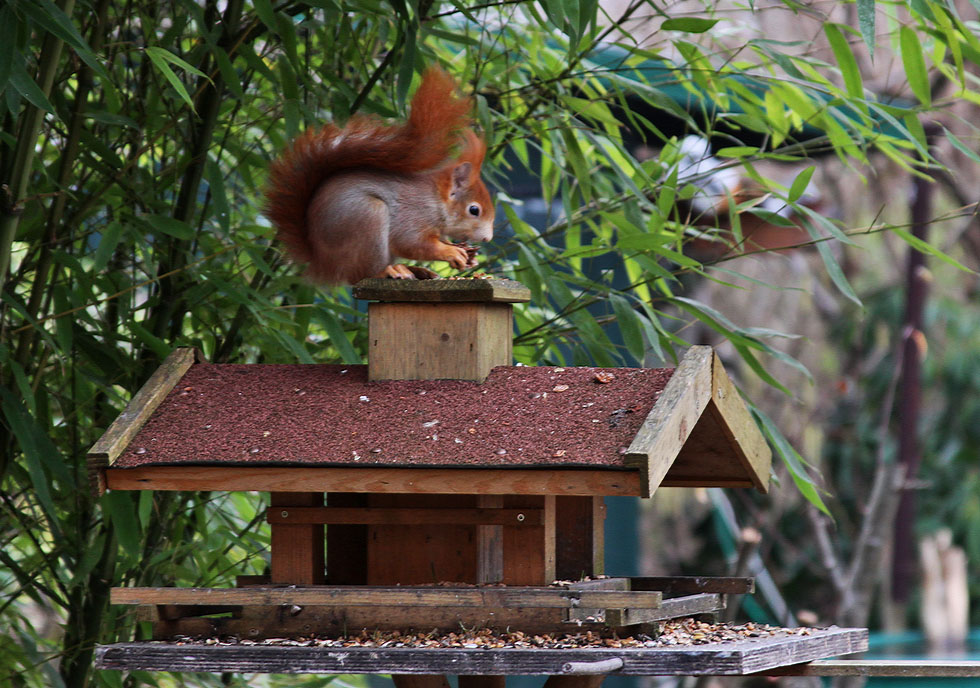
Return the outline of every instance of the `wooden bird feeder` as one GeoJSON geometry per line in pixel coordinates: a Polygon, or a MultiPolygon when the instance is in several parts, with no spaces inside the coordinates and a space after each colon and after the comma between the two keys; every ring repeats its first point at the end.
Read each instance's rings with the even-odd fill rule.
{"type": "Polygon", "coordinates": [[[676,368],[650,369],[512,366],[512,304],[529,300],[528,289],[508,280],[366,281],[355,287],[355,296],[369,300],[369,365],[209,365],[194,349],[176,349],[88,454],[96,490],[265,491],[270,495],[271,552],[268,576],[241,577],[234,589],[119,588],[112,591],[112,603],[134,605],[153,625],[155,641],[99,647],[97,663],[101,668],[202,671],[394,673],[405,688],[409,675],[446,673],[463,675],[550,674],[591,686],[597,673],[746,673],[865,649],[866,630],[834,629],[719,648],[652,648],[611,653],[601,647],[572,650],[455,650],[242,646],[185,646],[164,642],[176,636],[256,639],[393,629],[517,628],[531,633],[626,633],[670,619],[723,609],[725,594],[752,592],[751,578],[607,578],[603,576],[604,495],[651,497],[659,486],[768,488],[770,452],[713,349],[693,346],[676,368]]]}

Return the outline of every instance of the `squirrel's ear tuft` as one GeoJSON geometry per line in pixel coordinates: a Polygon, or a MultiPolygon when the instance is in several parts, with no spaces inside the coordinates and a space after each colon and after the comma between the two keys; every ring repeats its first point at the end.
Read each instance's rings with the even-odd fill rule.
{"type": "Polygon", "coordinates": [[[460,153],[457,158],[460,162],[465,161],[471,163],[477,174],[484,160],[486,149],[486,144],[472,129],[466,128],[462,134],[463,139],[460,153]]]}
{"type": "Polygon", "coordinates": [[[468,188],[471,184],[472,166],[470,162],[466,161],[452,167],[450,197],[453,198],[460,192],[468,188]]]}

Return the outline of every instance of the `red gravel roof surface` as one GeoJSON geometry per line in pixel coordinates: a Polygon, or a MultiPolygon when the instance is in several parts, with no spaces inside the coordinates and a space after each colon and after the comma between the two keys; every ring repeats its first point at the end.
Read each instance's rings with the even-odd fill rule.
{"type": "Polygon", "coordinates": [[[585,368],[499,366],[481,383],[453,380],[368,382],[366,366],[194,364],[113,464],[115,469],[155,465],[288,465],[524,467],[585,467],[624,468],[622,456],[673,373],[673,369],[585,368]]]}

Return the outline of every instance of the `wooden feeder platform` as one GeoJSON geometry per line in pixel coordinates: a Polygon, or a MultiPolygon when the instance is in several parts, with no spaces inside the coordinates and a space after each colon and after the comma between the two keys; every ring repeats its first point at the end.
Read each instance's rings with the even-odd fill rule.
{"type": "Polygon", "coordinates": [[[512,304],[530,298],[524,286],[504,280],[404,281],[366,280],[354,292],[370,302],[368,365],[210,365],[194,349],[176,349],[88,453],[94,490],[269,491],[270,563],[268,575],[239,577],[236,589],[119,588],[112,591],[112,603],[135,606],[139,619],[152,622],[154,642],[99,647],[97,665],[102,668],[213,671],[432,674],[665,674],[744,673],[866,649],[864,629],[830,629],[722,647],[528,650],[282,647],[259,645],[189,645],[163,641],[178,637],[262,639],[286,636],[329,637],[367,629],[457,630],[462,627],[606,635],[653,629],[665,620],[720,611],[727,595],[752,592],[751,579],[699,578],[605,578],[603,567],[604,495],[651,497],[660,486],[768,488],[771,453],[713,349],[693,346],[675,368],[651,369],[511,366],[512,304]]]}

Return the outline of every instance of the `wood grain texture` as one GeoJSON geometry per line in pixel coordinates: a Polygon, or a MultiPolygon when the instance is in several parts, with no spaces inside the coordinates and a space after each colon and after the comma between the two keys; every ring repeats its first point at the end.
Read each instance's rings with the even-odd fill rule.
{"type": "Polygon", "coordinates": [[[755,593],[755,579],[751,577],[676,576],[665,576],[661,577],[630,577],[631,590],[659,590],[665,595],[684,595],[702,593],[749,594],[755,593]]]}
{"type": "MultiPolygon", "coordinates": [[[[271,583],[276,584],[303,585],[321,585],[325,579],[325,532],[322,524],[273,523],[271,527],[270,550],[270,561],[271,583]]],[[[323,494],[319,492],[302,493],[292,492],[273,492],[270,497],[270,510],[281,513],[297,507],[315,508],[323,504],[323,494]]]]}
{"type": "Polygon", "coordinates": [[[270,523],[342,524],[405,525],[507,525],[517,527],[543,524],[542,509],[528,508],[523,509],[427,507],[393,507],[389,508],[375,507],[295,507],[288,509],[268,509],[266,521],[270,523]]]}
{"type": "MultiPolygon", "coordinates": [[[[449,581],[475,583],[477,576],[477,558],[476,526],[457,523],[451,520],[414,525],[400,524],[368,525],[368,556],[367,585],[401,585],[434,584],[449,581]]],[[[428,507],[455,509],[475,508],[477,497],[470,495],[403,495],[377,494],[368,496],[369,507],[422,509],[428,507]]]]}
{"type": "Polygon", "coordinates": [[[602,497],[588,497],[560,496],[556,499],[556,579],[579,581],[586,577],[593,577],[604,573],[604,529],[605,505],[602,497]]]}
{"type": "Polygon", "coordinates": [[[152,414],[172,390],[187,371],[202,356],[195,348],[177,348],[172,351],[142,387],[133,396],[124,409],[87,453],[87,462],[93,491],[100,496],[106,491],[104,472],[126,448],[152,414]]]}
{"type": "Polygon", "coordinates": [[[484,381],[493,367],[512,364],[513,319],[511,305],[506,303],[370,303],[369,308],[369,326],[368,379],[372,381],[450,379],[484,381]]]}
{"type": "Polygon", "coordinates": [[[481,495],[476,498],[479,511],[492,512],[495,518],[490,525],[485,521],[476,527],[477,569],[477,583],[485,584],[502,582],[504,578],[504,569],[503,564],[504,556],[503,527],[504,523],[514,524],[543,525],[543,510],[503,510],[504,495],[481,495]],[[497,516],[510,512],[510,516],[499,520],[497,516]]]}
{"type": "Polygon", "coordinates": [[[226,646],[186,645],[152,642],[126,643],[97,647],[95,666],[99,669],[268,673],[372,674],[533,675],[567,675],[569,664],[621,659],[624,663],[613,675],[741,675],[766,671],[778,667],[867,650],[867,629],[826,629],[814,631],[809,635],[681,647],[560,649],[461,649],[365,648],[351,647],[337,648],[230,645],[226,646]]]}
{"type": "Polygon", "coordinates": [[[502,582],[510,586],[529,586],[550,584],[556,577],[555,566],[556,562],[555,497],[551,495],[538,496],[518,495],[505,495],[503,503],[505,508],[519,509],[528,508],[536,508],[542,511],[543,521],[540,526],[525,527],[521,526],[506,526],[502,527],[503,555],[503,573],[502,582]]]}
{"type": "Polygon", "coordinates": [[[357,283],[352,290],[354,297],[365,300],[385,302],[492,302],[513,303],[530,301],[530,290],[518,282],[507,279],[416,280],[395,280],[376,278],[368,278],[357,283]]]}
{"type": "Polygon", "coordinates": [[[216,606],[247,605],[348,606],[387,607],[401,605],[421,607],[477,607],[570,609],[579,607],[600,608],[617,607],[658,608],[662,600],[661,593],[654,591],[633,592],[612,590],[583,590],[521,586],[477,588],[391,586],[326,586],[302,587],[291,585],[287,587],[209,588],[112,588],[110,595],[112,604],[131,605],[195,605],[216,606]]]}
{"type": "Polygon", "coordinates": [[[304,467],[194,466],[192,471],[185,466],[153,466],[140,468],[106,470],[106,483],[109,489],[132,490],[193,491],[201,490],[303,492],[309,491],[367,493],[447,494],[586,495],[641,496],[641,477],[639,471],[571,469],[546,470],[526,469],[394,468],[304,467]]]}
{"type": "Polygon", "coordinates": [[[756,488],[764,494],[768,491],[772,455],[768,444],[726,371],[717,353],[713,353],[712,372],[713,378],[712,391],[713,411],[717,413],[722,421],[720,425],[735,456],[756,488]]]}
{"type": "Polygon", "coordinates": [[[649,497],[656,491],[677,455],[688,439],[711,399],[713,349],[705,346],[692,346],[681,361],[624,456],[626,464],[640,469],[643,476],[642,485],[644,497],[649,497]]]}
{"type": "Polygon", "coordinates": [[[639,609],[634,607],[615,609],[606,609],[604,615],[605,623],[609,626],[618,628],[642,624],[647,624],[665,620],[714,612],[725,609],[725,601],[723,595],[716,593],[702,593],[662,600],[661,606],[655,609],[639,609]]]}

